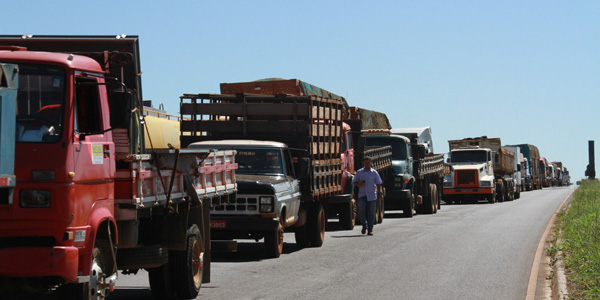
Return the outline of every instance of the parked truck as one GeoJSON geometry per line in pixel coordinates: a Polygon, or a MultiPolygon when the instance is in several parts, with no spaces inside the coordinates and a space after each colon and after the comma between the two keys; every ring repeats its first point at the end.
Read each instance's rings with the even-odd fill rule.
{"type": "Polygon", "coordinates": [[[516,146],[511,146],[505,145],[504,148],[514,153],[514,172],[512,175],[514,186],[514,199],[519,199],[523,184],[521,159],[522,155],[520,151],[520,147],[516,146]]]}
{"type": "Polygon", "coordinates": [[[540,157],[539,160],[540,173],[542,174],[542,187],[551,187],[552,185],[551,172],[550,165],[545,157],[540,157]]]}
{"type": "MultiPolygon", "coordinates": [[[[349,112],[345,119],[344,123],[349,125],[351,135],[345,139],[351,143],[347,149],[352,149],[354,155],[353,164],[355,165],[343,168],[348,174],[346,184],[352,184],[350,191],[354,189],[354,198],[357,199],[358,195],[358,189],[353,188],[352,178],[356,172],[363,167],[363,161],[366,156],[372,159],[372,168],[376,170],[385,183],[392,173],[392,146],[378,146],[366,145],[366,136],[378,131],[391,129],[391,125],[385,113],[379,112],[357,107],[350,107],[349,112]]],[[[383,196],[378,196],[376,206],[375,223],[382,223],[385,209],[384,203],[385,191],[385,186],[383,196]]],[[[358,209],[355,202],[354,211],[358,209]]],[[[358,223],[359,218],[355,217],[358,223]]]]}
{"type": "Polygon", "coordinates": [[[365,145],[372,147],[377,146],[392,146],[392,169],[384,184],[386,190],[385,201],[385,210],[402,210],[405,217],[412,217],[417,209],[418,213],[431,214],[436,213],[440,206],[440,196],[444,167],[443,154],[425,154],[429,144],[432,146],[430,130],[428,126],[426,130],[412,130],[402,129],[382,130],[371,132],[366,136],[365,145]],[[425,142],[421,139],[424,135],[429,137],[425,142]]]}
{"type": "Polygon", "coordinates": [[[520,148],[521,152],[526,160],[527,160],[529,172],[531,176],[531,185],[530,183],[531,189],[528,190],[536,190],[542,188],[542,184],[544,180],[544,177],[540,169],[539,159],[540,157],[538,148],[536,146],[528,144],[519,144],[515,146],[517,146],[520,148]]]}
{"type": "MultiPolygon", "coordinates": [[[[330,202],[345,203],[349,211],[352,200],[351,193],[346,194],[342,185],[343,167],[341,152],[343,140],[343,119],[344,103],[343,98],[307,84],[293,82],[291,86],[279,86],[270,81],[258,81],[253,83],[221,84],[222,94],[186,94],[181,97],[181,115],[190,119],[182,121],[182,129],[188,133],[180,138],[183,146],[196,142],[221,140],[218,144],[211,142],[214,146],[222,147],[229,140],[242,140],[268,141],[275,151],[292,152],[288,157],[291,161],[284,170],[294,169],[293,173],[285,174],[283,179],[289,183],[283,191],[287,197],[294,197],[293,209],[284,204],[284,199],[279,197],[274,189],[274,184],[255,177],[256,183],[240,185],[239,195],[252,195],[272,204],[275,210],[268,212],[237,210],[220,213],[216,209],[212,210],[212,231],[214,235],[229,239],[240,238],[245,233],[246,238],[260,240],[267,232],[274,231],[281,223],[284,231],[294,231],[297,245],[301,247],[319,247],[323,244],[326,222],[326,210],[330,202]],[[254,93],[243,93],[250,87],[254,93]],[[264,184],[271,185],[271,188],[260,188],[264,184]],[[299,183],[299,191],[295,190],[295,182],[299,183]],[[240,230],[241,223],[245,225],[244,230],[240,230]],[[331,200],[337,197],[343,198],[338,200],[331,200]]],[[[279,246],[275,252],[268,250],[274,257],[278,256],[279,246]]],[[[257,171],[256,176],[263,175],[257,171]]]]}
{"type": "Polygon", "coordinates": [[[113,288],[120,269],[124,275],[135,273],[140,269],[147,269],[152,294],[159,299],[175,296],[182,298],[196,298],[202,283],[210,281],[210,249],[209,212],[211,201],[228,201],[236,193],[234,152],[175,148],[180,135],[161,134],[163,125],[176,127],[179,122],[145,116],[142,103],[141,75],[137,36],[28,36],[0,36],[0,62],[18,65],[18,86],[16,102],[6,113],[17,113],[11,128],[2,126],[2,148],[7,138],[16,144],[14,154],[1,160],[3,167],[7,161],[14,161],[16,182],[12,195],[1,193],[0,205],[0,299],[10,299],[29,291],[40,293],[53,292],[66,299],[103,299],[113,288]]]}
{"type": "Polygon", "coordinates": [[[485,136],[477,138],[467,138],[460,140],[449,140],[449,160],[452,170],[450,176],[444,177],[444,201],[449,203],[456,202],[465,202],[471,200],[487,199],[489,203],[501,202],[513,199],[515,191],[514,175],[515,169],[515,156],[513,152],[501,146],[501,138],[488,138],[485,136]]]}

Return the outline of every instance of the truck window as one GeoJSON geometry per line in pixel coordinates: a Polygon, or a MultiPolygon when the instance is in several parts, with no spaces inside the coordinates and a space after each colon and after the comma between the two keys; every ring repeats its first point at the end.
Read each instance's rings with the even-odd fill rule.
{"type": "Polygon", "coordinates": [[[294,171],[293,160],[291,154],[289,150],[286,150],[285,152],[286,168],[286,172],[287,176],[295,177],[294,171]]]}
{"type": "Polygon", "coordinates": [[[372,137],[368,136],[366,139],[365,144],[367,147],[376,146],[380,147],[383,146],[392,146],[392,159],[407,159],[407,149],[406,144],[404,140],[400,138],[390,137],[372,137]]]}
{"type": "Polygon", "coordinates": [[[59,141],[62,132],[63,124],[65,93],[65,71],[60,68],[36,65],[19,64],[19,86],[17,95],[16,130],[16,142],[32,142],[53,143],[59,141]]]}
{"type": "Polygon", "coordinates": [[[96,79],[91,78],[77,77],[76,82],[76,90],[75,94],[76,108],[75,127],[75,131],[81,133],[98,133],[102,131],[102,119],[100,101],[97,82],[96,79]]]}
{"type": "Polygon", "coordinates": [[[478,163],[483,163],[487,162],[488,155],[486,154],[489,152],[483,151],[454,151],[452,152],[451,153],[451,159],[452,163],[467,163],[471,162],[478,163]]]}
{"type": "Polygon", "coordinates": [[[263,174],[267,175],[276,174],[283,174],[283,170],[281,152],[279,149],[237,149],[236,161],[238,164],[238,169],[236,170],[236,174],[263,174]]]}

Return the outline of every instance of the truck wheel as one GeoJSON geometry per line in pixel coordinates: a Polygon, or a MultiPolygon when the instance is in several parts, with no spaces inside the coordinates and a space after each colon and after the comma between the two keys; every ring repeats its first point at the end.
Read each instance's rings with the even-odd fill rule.
{"type": "Polygon", "coordinates": [[[496,191],[496,202],[504,202],[504,186],[501,181],[497,184],[496,191]]]}
{"type": "Polygon", "coordinates": [[[340,225],[343,230],[351,230],[354,228],[355,222],[355,217],[356,215],[355,211],[356,201],[352,198],[349,204],[345,205],[344,205],[340,211],[339,215],[339,219],[340,225]]]}
{"type": "Polygon", "coordinates": [[[324,241],[326,221],[325,214],[323,207],[320,203],[316,203],[318,204],[312,206],[311,211],[309,212],[307,228],[308,230],[308,238],[311,247],[321,247],[324,241]]]}
{"type": "Polygon", "coordinates": [[[203,271],[204,248],[202,243],[203,241],[198,226],[194,224],[187,231],[186,251],[171,251],[169,259],[170,270],[170,278],[176,293],[179,298],[189,299],[196,298],[201,287],[203,271]]]}
{"type": "Polygon", "coordinates": [[[438,192],[437,187],[434,183],[433,186],[433,191],[432,195],[433,199],[433,213],[436,214],[438,210],[439,204],[438,192]]]}
{"type": "Polygon", "coordinates": [[[267,257],[272,258],[278,258],[281,254],[283,250],[284,230],[282,223],[284,221],[280,220],[277,228],[275,231],[271,231],[265,232],[264,244],[267,256],[267,257]]]}
{"type": "Polygon", "coordinates": [[[410,199],[409,200],[404,202],[403,205],[403,216],[407,218],[412,218],[414,215],[415,199],[414,194],[412,194],[410,199]]]}
{"type": "Polygon", "coordinates": [[[384,201],[382,196],[379,200],[378,198],[379,206],[379,219],[377,223],[380,224],[383,222],[384,216],[384,201]]]}
{"type": "Polygon", "coordinates": [[[299,249],[305,248],[309,246],[307,231],[307,224],[304,225],[295,229],[295,238],[296,244],[299,249]]]}
{"type": "Polygon", "coordinates": [[[174,290],[169,277],[169,267],[168,263],[158,267],[152,268],[147,269],[150,288],[153,297],[157,299],[164,299],[171,298],[175,296],[175,290],[174,290]]]}
{"type": "Polygon", "coordinates": [[[496,198],[493,192],[492,194],[486,195],[486,199],[487,198],[489,203],[494,204],[496,202],[496,198]]]}
{"type": "Polygon", "coordinates": [[[420,209],[419,210],[420,213],[429,214],[433,214],[434,212],[435,199],[434,192],[434,186],[433,184],[429,184],[429,191],[428,196],[423,197],[423,202],[420,209]]]}
{"type": "Polygon", "coordinates": [[[103,276],[109,276],[113,274],[108,274],[110,268],[105,255],[106,246],[105,248],[101,243],[96,243],[92,253],[92,262],[90,274],[90,281],[85,283],[71,284],[65,286],[65,299],[84,300],[88,300],[105,299],[106,295],[105,291],[98,291],[100,280],[101,282],[103,276]]]}
{"type": "Polygon", "coordinates": [[[376,200],[375,217],[374,224],[379,224],[380,222],[380,204],[378,199],[376,200]]]}

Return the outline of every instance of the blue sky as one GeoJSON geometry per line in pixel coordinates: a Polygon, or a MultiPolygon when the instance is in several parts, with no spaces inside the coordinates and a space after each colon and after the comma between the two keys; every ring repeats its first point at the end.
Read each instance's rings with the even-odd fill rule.
{"type": "Polygon", "coordinates": [[[396,128],[432,126],[435,150],[444,153],[448,151],[447,140],[484,135],[502,138],[503,144],[529,143],[538,146],[542,155],[551,161],[562,161],[570,170],[573,181],[582,177],[588,160],[587,140],[596,140],[600,149],[600,38],[600,1],[209,1],[22,1],[3,2],[1,34],[108,35],[118,34],[139,35],[140,41],[144,98],[163,104],[170,113],[178,114],[179,97],[184,93],[218,92],[220,82],[250,81],[267,77],[298,78],[346,97],[350,105],[385,112],[396,128]]]}

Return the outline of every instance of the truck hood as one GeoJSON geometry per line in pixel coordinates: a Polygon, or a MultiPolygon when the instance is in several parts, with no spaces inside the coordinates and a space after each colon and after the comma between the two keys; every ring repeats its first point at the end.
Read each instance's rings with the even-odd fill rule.
{"type": "Polygon", "coordinates": [[[480,170],[485,168],[486,164],[484,163],[467,163],[463,164],[453,164],[451,165],[454,170],[467,170],[478,169],[480,170]]]}
{"type": "Polygon", "coordinates": [[[238,189],[238,194],[272,194],[279,193],[289,188],[288,180],[285,176],[279,175],[241,175],[236,174],[236,178],[238,189]]]}
{"type": "Polygon", "coordinates": [[[392,160],[392,167],[394,171],[395,174],[403,174],[407,173],[407,161],[405,160],[392,160]]]}

